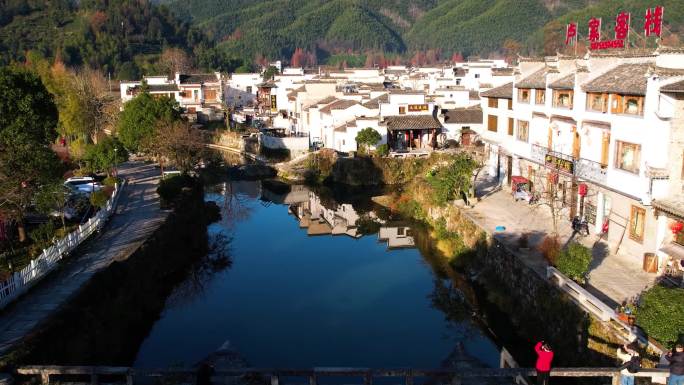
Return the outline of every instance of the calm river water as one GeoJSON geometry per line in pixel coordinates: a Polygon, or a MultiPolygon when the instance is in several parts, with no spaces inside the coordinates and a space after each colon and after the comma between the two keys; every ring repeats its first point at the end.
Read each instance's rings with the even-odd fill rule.
{"type": "Polygon", "coordinates": [[[373,211],[357,210],[358,205],[336,202],[301,187],[266,189],[258,182],[226,182],[207,189],[206,199],[216,202],[222,209],[223,219],[208,228],[217,250],[230,256],[233,265],[205,277],[204,282],[183,282],[167,301],[163,312],[140,348],[135,361],[136,367],[162,367],[176,364],[191,365],[201,360],[227,341],[252,367],[307,367],[320,366],[373,367],[439,367],[450,361],[463,360],[483,366],[499,366],[498,348],[469,317],[458,321],[449,321],[444,313],[434,306],[434,292],[439,280],[414,244],[412,229],[404,223],[380,219],[373,211]]]}

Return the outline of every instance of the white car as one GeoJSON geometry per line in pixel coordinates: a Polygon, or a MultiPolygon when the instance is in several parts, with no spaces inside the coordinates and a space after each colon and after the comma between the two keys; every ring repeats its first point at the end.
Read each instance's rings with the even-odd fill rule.
{"type": "Polygon", "coordinates": [[[92,177],[85,176],[83,177],[72,177],[67,179],[64,183],[64,185],[73,189],[77,190],[82,193],[91,193],[102,189],[102,185],[96,182],[92,177]]]}

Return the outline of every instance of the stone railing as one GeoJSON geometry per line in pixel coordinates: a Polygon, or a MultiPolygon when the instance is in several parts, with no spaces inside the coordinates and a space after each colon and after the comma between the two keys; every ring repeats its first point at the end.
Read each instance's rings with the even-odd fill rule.
{"type": "MultiPolygon", "coordinates": [[[[547,279],[554,284],[565,293],[584,310],[593,315],[603,322],[610,322],[620,333],[626,339],[626,343],[640,336],[634,332],[632,327],[619,318],[616,311],[568,277],[563,274],[554,267],[549,266],[547,269],[547,279]]],[[[662,348],[649,341],[648,345],[651,350],[659,354],[663,353],[662,348]]]]}
{"type": "Polygon", "coordinates": [[[116,209],[117,203],[123,189],[125,182],[122,185],[116,184],[112,195],[104,207],[100,210],[84,224],[79,225],[78,229],[68,234],[43,251],[41,255],[31,261],[30,264],[18,272],[13,273],[8,279],[0,283],[0,310],[24,293],[49,273],[57,267],[59,262],[68,254],[95,232],[100,230],[116,209]]]}
{"type": "MultiPolygon", "coordinates": [[[[267,369],[249,368],[227,369],[216,368],[204,374],[204,381],[217,384],[235,383],[230,381],[241,377],[254,379],[261,378],[264,382],[272,385],[297,384],[303,383],[301,379],[305,379],[308,385],[318,385],[320,378],[362,379],[364,385],[372,385],[375,379],[391,378],[400,379],[404,385],[413,385],[416,380],[427,379],[436,385],[460,385],[464,379],[491,379],[499,382],[516,383],[515,378],[536,377],[536,370],[531,368],[465,368],[419,369],[403,368],[395,369],[343,368],[326,367],[306,369],[267,369]]],[[[24,376],[39,376],[42,384],[46,385],[60,377],[68,376],[70,383],[75,384],[89,383],[94,385],[99,384],[101,375],[110,379],[118,377],[128,385],[151,382],[162,383],[172,379],[174,383],[196,383],[201,374],[190,368],[149,370],[125,367],[51,366],[24,366],[16,369],[16,374],[24,376]]],[[[553,368],[550,373],[550,377],[601,378],[610,378],[613,385],[620,382],[620,370],[616,368],[586,368],[553,368]]],[[[633,375],[640,377],[647,377],[657,381],[667,376],[667,369],[643,369],[633,375]]]]}

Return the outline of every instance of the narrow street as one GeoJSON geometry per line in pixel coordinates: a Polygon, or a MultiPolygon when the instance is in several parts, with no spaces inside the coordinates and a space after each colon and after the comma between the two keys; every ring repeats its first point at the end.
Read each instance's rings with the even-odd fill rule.
{"type": "Polygon", "coordinates": [[[165,220],[167,213],[159,209],[159,200],[156,191],[159,180],[159,170],[152,165],[139,162],[128,162],[119,167],[119,177],[127,178],[128,182],[119,201],[116,212],[101,234],[96,234],[82,245],[75,255],[68,259],[65,264],[0,313],[0,355],[7,353],[10,349],[39,327],[52,316],[89,281],[93,275],[109,266],[113,261],[126,259],[136,251],[144,242],[165,220]]]}

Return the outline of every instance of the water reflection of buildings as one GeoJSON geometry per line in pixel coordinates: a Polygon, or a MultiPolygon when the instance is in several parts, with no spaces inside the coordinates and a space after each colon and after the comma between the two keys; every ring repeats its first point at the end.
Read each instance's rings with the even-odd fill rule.
{"type": "MultiPolygon", "coordinates": [[[[308,195],[308,200],[294,204],[290,204],[289,208],[289,212],[298,219],[301,228],[307,228],[307,235],[347,235],[354,238],[360,238],[362,235],[358,228],[357,221],[361,218],[351,204],[345,203],[341,204],[333,203],[327,205],[333,207],[326,207],[319,196],[310,191],[308,195]]],[[[375,213],[371,213],[374,218],[375,213]]]]}
{"type": "Polygon", "coordinates": [[[346,235],[356,239],[368,233],[371,223],[379,227],[378,234],[378,240],[387,243],[389,249],[404,248],[414,248],[415,244],[411,228],[405,222],[388,222],[378,217],[375,212],[360,213],[355,210],[351,203],[338,203],[330,199],[325,200],[305,186],[300,185],[268,184],[263,187],[261,198],[274,203],[288,205],[288,212],[299,221],[299,226],[307,231],[307,235],[313,236],[320,235],[346,235]],[[366,230],[362,228],[365,224],[366,230]]]}
{"type": "Polygon", "coordinates": [[[399,222],[388,222],[381,226],[378,233],[378,239],[381,241],[386,241],[389,249],[404,248],[412,248],[416,247],[414,238],[413,237],[412,229],[405,223],[399,222]]]}

